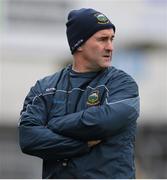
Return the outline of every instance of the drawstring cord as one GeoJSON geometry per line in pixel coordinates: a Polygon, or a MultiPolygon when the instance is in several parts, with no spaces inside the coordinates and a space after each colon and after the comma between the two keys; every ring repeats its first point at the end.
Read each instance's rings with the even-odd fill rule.
{"type": "Polygon", "coordinates": [[[68,72],[67,77],[68,79],[67,84],[66,97],[66,114],[68,114],[68,113],[69,107],[68,109],[69,103],[69,91],[71,87],[70,74],[69,73],[71,72],[68,72]]]}

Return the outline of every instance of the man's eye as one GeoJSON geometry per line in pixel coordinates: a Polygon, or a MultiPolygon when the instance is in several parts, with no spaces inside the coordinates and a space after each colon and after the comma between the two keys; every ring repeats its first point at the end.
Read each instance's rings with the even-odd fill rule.
{"type": "Polygon", "coordinates": [[[99,38],[100,41],[105,41],[107,39],[105,38],[99,38]]]}

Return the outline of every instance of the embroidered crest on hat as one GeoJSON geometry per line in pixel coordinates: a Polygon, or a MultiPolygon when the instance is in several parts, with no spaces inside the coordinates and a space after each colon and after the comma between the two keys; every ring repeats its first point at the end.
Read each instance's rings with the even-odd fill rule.
{"type": "Polygon", "coordinates": [[[110,23],[109,19],[103,14],[101,13],[97,13],[95,14],[94,14],[97,19],[99,24],[106,24],[110,23]]]}
{"type": "Polygon", "coordinates": [[[100,103],[99,92],[97,89],[96,91],[94,91],[88,96],[87,103],[89,105],[98,105],[100,103]]]}

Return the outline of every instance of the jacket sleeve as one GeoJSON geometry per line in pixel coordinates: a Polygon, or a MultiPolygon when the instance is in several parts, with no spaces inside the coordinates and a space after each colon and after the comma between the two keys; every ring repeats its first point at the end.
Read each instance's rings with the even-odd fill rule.
{"type": "Polygon", "coordinates": [[[47,118],[47,110],[46,103],[44,100],[43,96],[45,95],[40,92],[40,86],[38,81],[35,86],[30,91],[25,100],[22,112],[21,113],[20,121],[19,126],[19,134],[20,146],[23,152],[27,154],[37,156],[43,159],[59,159],[68,158],[86,153],[89,149],[87,145],[85,142],[61,135],[57,134],[57,133],[52,131],[46,126],[47,118]]]}
{"type": "Polygon", "coordinates": [[[53,130],[53,132],[57,132],[64,135],[84,140],[93,140],[102,139],[112,135],[116,133],[127,126],[131,123],[135,123],[139,115],[139,101],[138,88],[135,82],[122,82],[120,86],[114,90],[110,91],[104,105],[91,107],[85,110],[71,114],[61,117],[54,117],[49,123],[49,128],[53,130]]]}

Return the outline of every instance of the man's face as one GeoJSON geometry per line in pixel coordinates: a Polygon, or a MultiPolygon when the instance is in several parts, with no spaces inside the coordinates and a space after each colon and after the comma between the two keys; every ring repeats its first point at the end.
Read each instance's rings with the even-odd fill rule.
{"type": "Polygon", "coordinates": [[[113,45],[114,31],[111,29],[104,29],[106,30],[101,30],[97,32],[86,41],[81,47],[82,54],[83,60],[84,60],[83,65],[85,65],[87,69],[93,71],[97,71],[107,67],[111,65],[112,54],[113,50],[113,45]]]}

